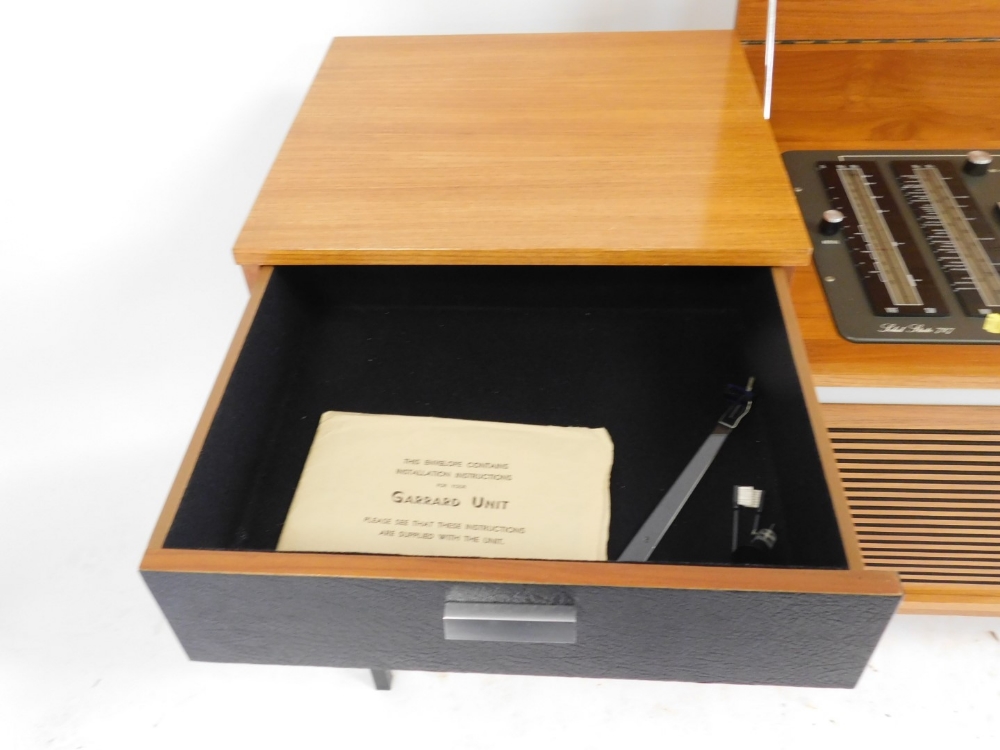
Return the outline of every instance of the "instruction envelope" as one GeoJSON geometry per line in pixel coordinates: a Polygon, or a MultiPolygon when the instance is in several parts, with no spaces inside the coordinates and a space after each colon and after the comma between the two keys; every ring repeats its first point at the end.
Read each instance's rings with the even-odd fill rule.
{"type": "Polygon", "coordinates": [[[437,418],[326,412],[322,416],[277,547],[278,551],[318,551],[441,556],[579,560],[606,560],[610,512],[610,478],[614,447],[606,429],[526,425],[437,418]]]}

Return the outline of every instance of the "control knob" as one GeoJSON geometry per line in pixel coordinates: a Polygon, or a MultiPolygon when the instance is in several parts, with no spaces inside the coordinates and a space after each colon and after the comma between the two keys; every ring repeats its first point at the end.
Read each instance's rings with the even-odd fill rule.
{"type": "Polygon", "coordinates": [[[974,176],[982,176],[986,173],[994,157],[989,152],[981,150],[972,150],[966,156],[966,161],[964,165],[963,170],[966,174],[974,176]]]}
{"type": "Polygon", "coordinates": [[[844,214],[840,210],[831,209],[823,212],[821,220],[819,224],[819,230],[821,234],[828,236],[833,235],[842,229],[845,218],[844,214]]]}

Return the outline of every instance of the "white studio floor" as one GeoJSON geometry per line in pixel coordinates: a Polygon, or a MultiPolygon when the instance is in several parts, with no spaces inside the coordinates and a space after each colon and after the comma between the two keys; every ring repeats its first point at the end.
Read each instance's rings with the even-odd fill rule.
{"type": "MultiPolygon", "coordinates": [[[[1000,734],[1000,618],[896,616],[854,691],[398,672],[392,692],[376,693],[364,671],[189,663],[137,572],[143,550],[248,296],[229,251],[330,38],[337,33],[534,30],[531,24],[422,24],[413,3],[402,17],[389,12],[401,2],[180,2],[139,4],[99,0],[91,4],[26,4],[0,25],[0,261],[0,749],[76,749],[398,747],[418,748],[875,747],[903,741],[915,747],[996,748],[1000,734]]],[[[629,0],[621,19],[590,0],[551,0],[547,8],[590,8],[584,23],[542,22],[551,30],[663,27],[640,17],[657,3],[629,0]]],[[[426,0],[422,12],[461,12],[462,3],[426,0]]],[[[527,15],[536,4],[517,1],[508,5],[527,15]]]]}

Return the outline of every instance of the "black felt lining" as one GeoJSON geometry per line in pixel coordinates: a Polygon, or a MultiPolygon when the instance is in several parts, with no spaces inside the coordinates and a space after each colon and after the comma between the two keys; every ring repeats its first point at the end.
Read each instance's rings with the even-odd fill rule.
{"type": "Polygon", "coordinates": [[[729,559],[732,484],[750,484],[766,490],[764,525],[775,524],[779,535],[776,563],[814,567],[844,567],[846,563],[768,268],[550,267],[381,267],[284,267],[275,270],[167,539],[167,547],[274,549],[321,412],[334,410],[608,428],[615,446],[609,557],[615,559],[710,431],[724,408],[723,386],[757,377],[759,396],[751,413],[727,442],[654,556],[655,561],[725,564],[729,559]]]}

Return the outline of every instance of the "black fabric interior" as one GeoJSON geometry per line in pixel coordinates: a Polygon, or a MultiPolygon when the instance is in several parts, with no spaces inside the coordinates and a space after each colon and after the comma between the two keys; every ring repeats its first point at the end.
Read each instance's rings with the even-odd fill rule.
{"type": "Polygon", "coordinates": [[[752,411],[725,445],[653,557],[654,562],[727,564],[730,556],[732,485],[749,483],[766,491],[762,525],[774,524],[779,538],[773,563],[807,567],[847,567],[844,554],[783,325],[769,269],[656,267],[356,267],[282,267],[274,272],[167,539],[167,547],[274,550],[321,412],[335,410],[608,428],[615,447],[609,560],[617,557],[713,427],[725,407],[724,388],[756,376],[758,396],[752,411]]]}

